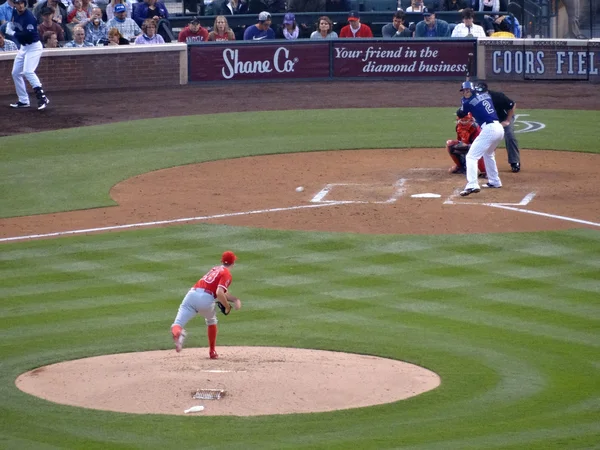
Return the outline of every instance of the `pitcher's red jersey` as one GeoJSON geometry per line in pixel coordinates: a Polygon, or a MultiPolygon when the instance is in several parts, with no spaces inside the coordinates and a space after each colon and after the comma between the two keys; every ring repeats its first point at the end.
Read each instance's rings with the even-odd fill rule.
{"type": "Polygon", "coordinates": [[[194,286],[194,288],[200,288],[210,292],[216,297],[216,291],[218,287],[222,287],[226,292],[232,281],[232,277],[228,268],[220,265],[214,267],[197,282],[194,286]]]}

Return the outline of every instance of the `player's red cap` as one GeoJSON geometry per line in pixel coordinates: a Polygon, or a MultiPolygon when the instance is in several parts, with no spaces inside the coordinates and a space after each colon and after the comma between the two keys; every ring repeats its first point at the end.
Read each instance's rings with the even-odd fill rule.
{"type": "Polygon", "coordinates": [[[222,255],[221,261],[224,264],[230,265],[234,263],[237,258],[235,254],[231,251],[225,251],[222,255]]]}

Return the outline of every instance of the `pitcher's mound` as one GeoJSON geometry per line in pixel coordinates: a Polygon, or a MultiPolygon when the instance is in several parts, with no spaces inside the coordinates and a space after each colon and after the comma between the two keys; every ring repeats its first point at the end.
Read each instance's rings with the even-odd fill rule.
{"type": "Polygon", "coordinates": [[[401,361],[371,356],[319,350],[271,347],[217,347],[221,358],[210,361],[207,348],[188,348],[178,354],[173,350],[108,355],[63,362],[42,367],[20,375],[16,381],[17,387],[27,393],[58,403],[96,409],[131,413],[180,414],[195,405],[204,405],[204,410],[196,415],[235,415],[242,416],[318,412],[361,407],[392,402],[411,397],[436,388],[441,383],[438,375],[424,368],[401,361]],[[198,400],[192,398],[192,393],[203,389],[223,391],[224,395],[219,400],[198,400]]]}

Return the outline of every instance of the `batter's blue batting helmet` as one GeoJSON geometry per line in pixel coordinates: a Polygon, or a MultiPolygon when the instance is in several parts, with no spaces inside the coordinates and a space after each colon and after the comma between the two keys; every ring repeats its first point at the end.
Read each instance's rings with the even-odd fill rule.
{"type": "Polygon", "coordinates": [[[470,90],[474,91],[474,87],[471,81],[466,81],[462,83],[460,91],[462,91],[466,89],[470,89],[470,90]]]}

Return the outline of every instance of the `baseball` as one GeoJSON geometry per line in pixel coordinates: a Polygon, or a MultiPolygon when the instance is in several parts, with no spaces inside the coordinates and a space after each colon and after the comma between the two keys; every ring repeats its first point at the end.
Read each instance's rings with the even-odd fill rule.
{"type": "Polygon", "coordinates": [[[296,188],[296,192],[302,192],[304,191],[304,187],[300,186],[296,188]]]}

